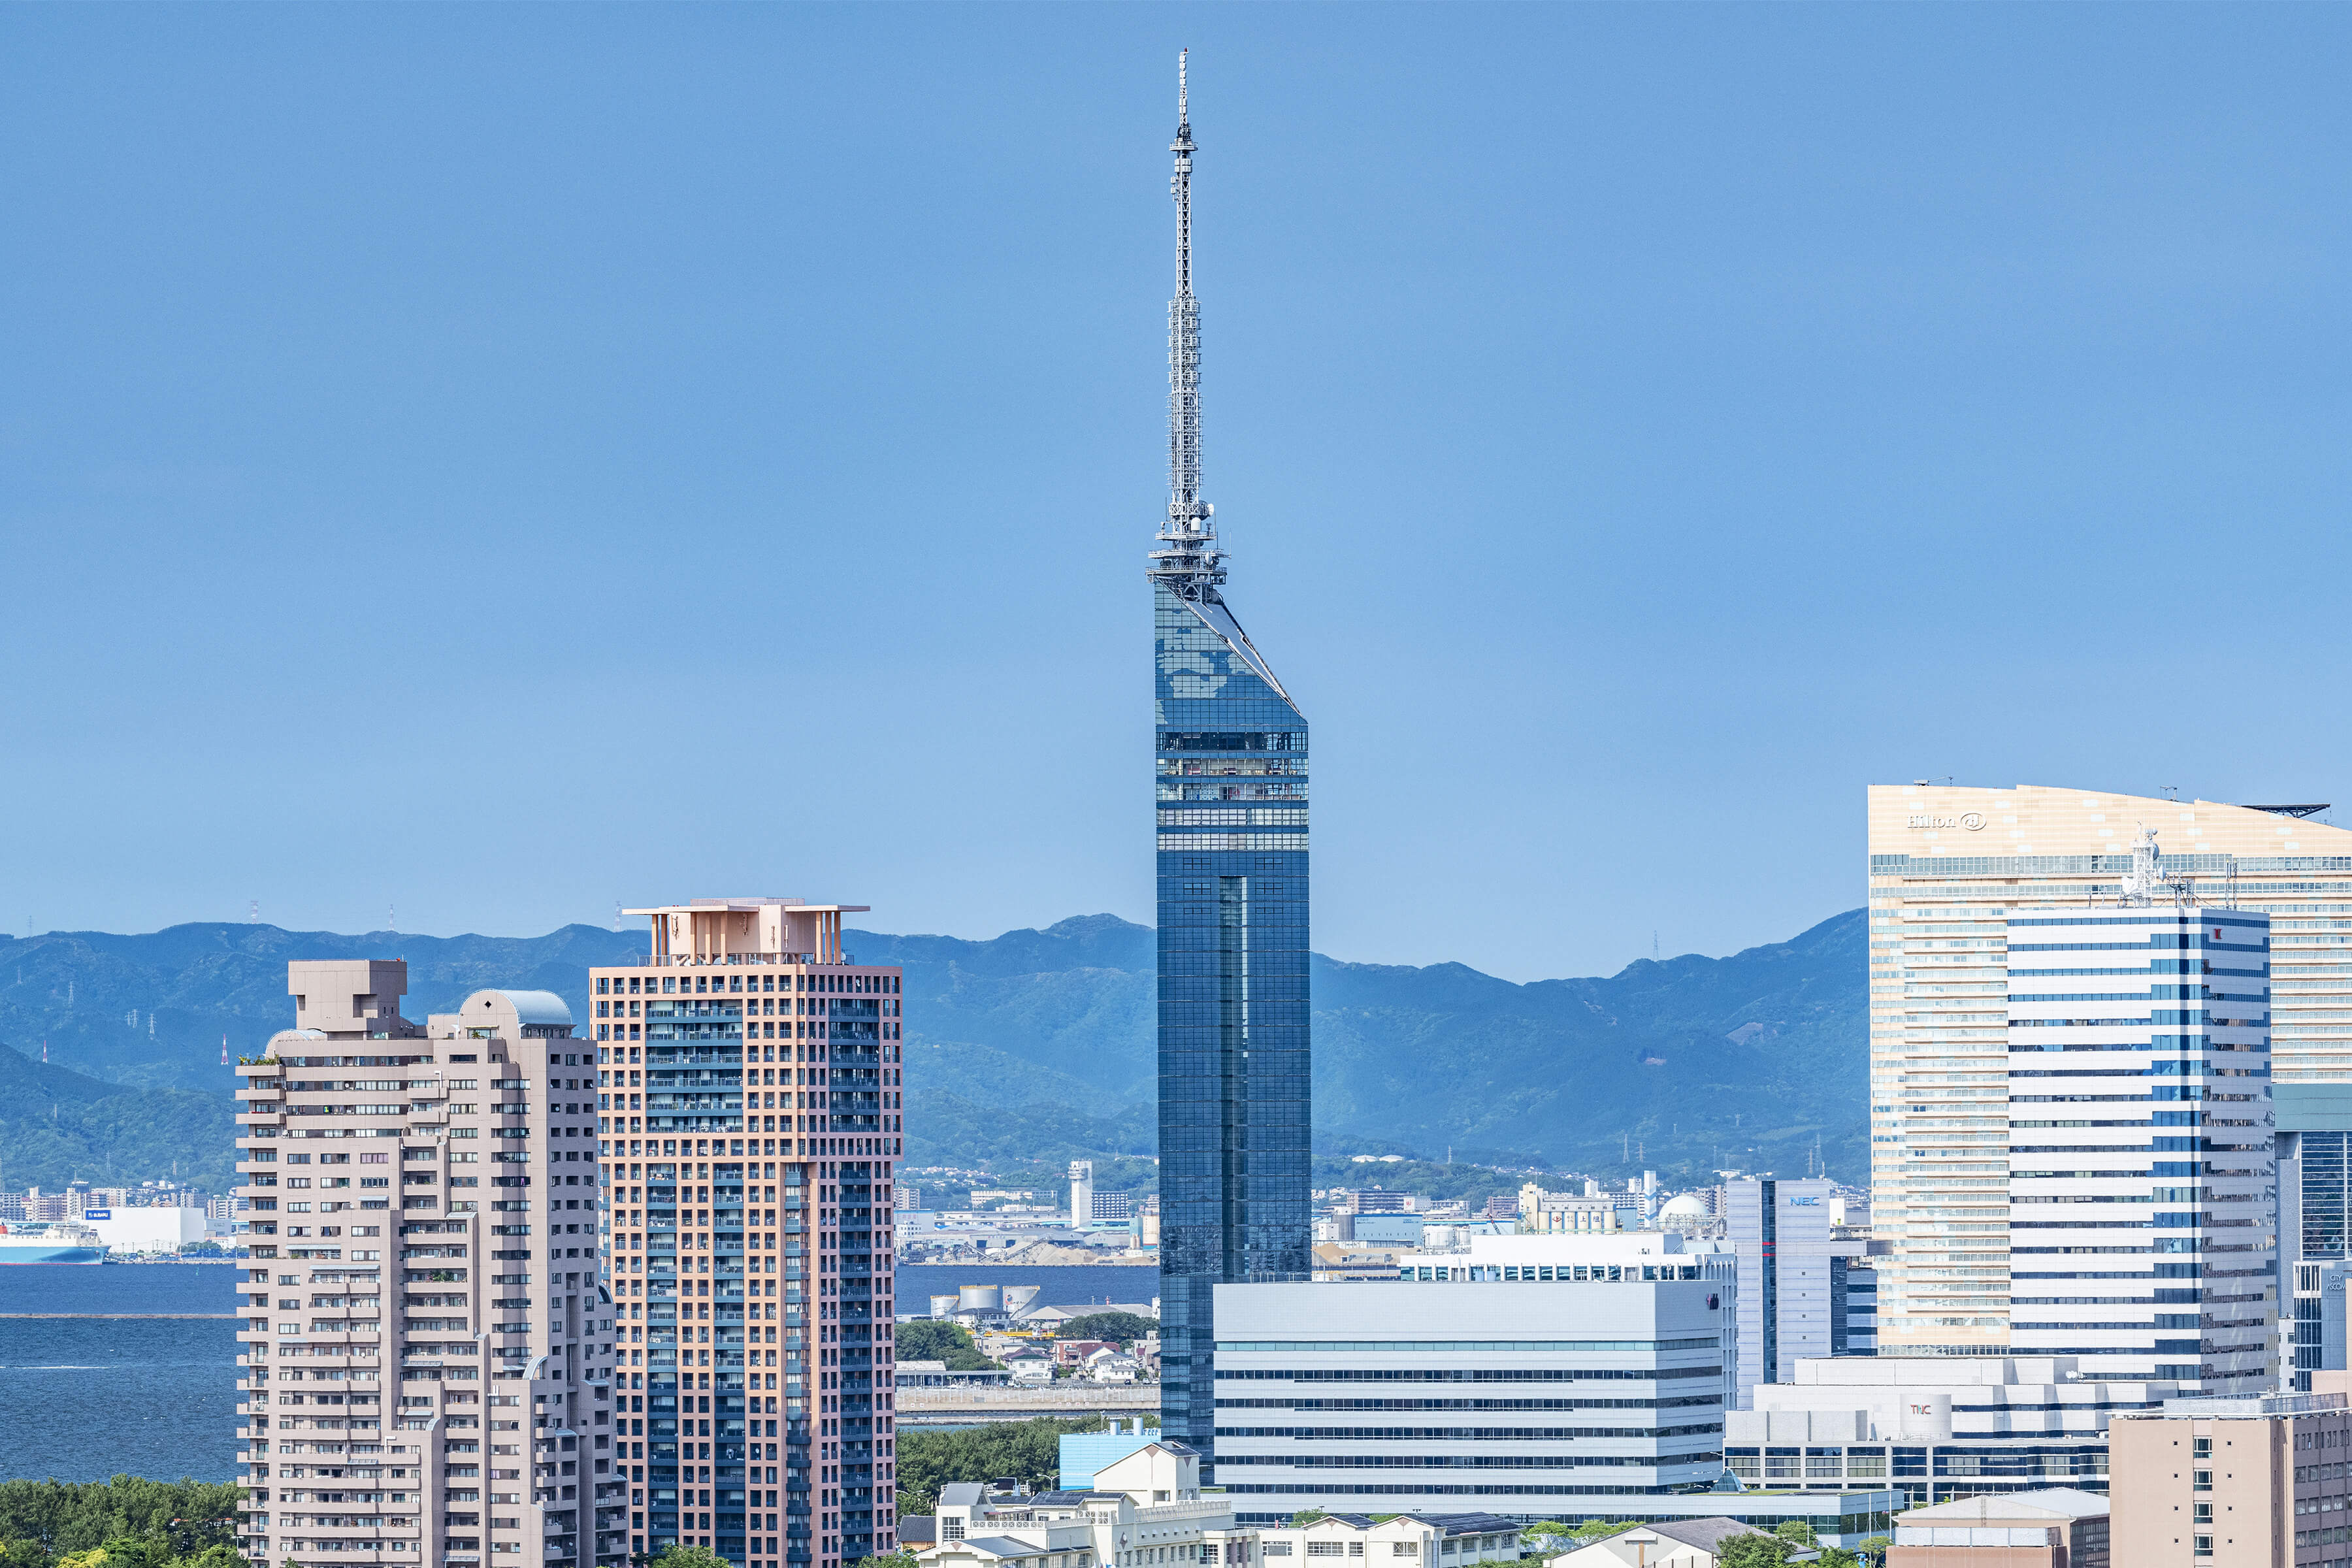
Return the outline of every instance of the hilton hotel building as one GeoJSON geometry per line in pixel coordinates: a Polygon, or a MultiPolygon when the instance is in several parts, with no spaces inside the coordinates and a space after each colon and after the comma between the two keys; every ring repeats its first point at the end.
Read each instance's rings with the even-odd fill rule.
{"type": "MultiPolygon", "coordinates": [[[[2162,872],[2181,881],[2156,905],[2269,915],[2266,1008],[2262,1012],[2280,1123],[2290,1127],[2300,1105],[2351,1097],[2326,1086],[2352,1084],[2352,832],[2310,820],[2317,805],[2234,805],[2030,785],[2003,790],[1913,784],[1868,789],[1873,1226],[1894,1247],[1882,1270],[1879,1354],[1993,1353],[2012,1349],[2012,1215],[2011,1178],[2052,1164],[2048,1152],[2011,1153],[2013,1142],[2055,1148],[2052,1130],[2012,1131],[2022,1122],[2135,1129],[2156,1119],[2138,1105],[2084,1105],[2081,1115],[2053,1115],[2042,1084],[2011,1078],[2011,1025],[2053,1008],[2011,1005],[2012,991],[2057,994],[2042,979],[2011,984],[2011,916],[2116,903],[2141,829],[2158,835],[2162,872]]],[[[2069,1287],[2067,1306],[2018,1303],[2017,1318],[2103,1321],[2119,1310],[2073,1296],[2137,1296],[2137,1284],[2069,1287]]],[[[2107,1145],[2122,1133],[2084,1131],[2079,1142],[2107,1145]]],[[[2079,984],[2086,994],[2120,984],[2109,979],[2079,984]]],[[[2290,1265],[2298,1248],[2289,1235],[2279,1239],[2290,1265]]]]}
{"type": "Polygon", "coordinates": [[[630,1555],[675,1542],[709,1548],[745,1568],[831,1568],[896,1550],[892,1176],[903,1150],[900,971],[856,963],[842,950],[842,915],[863,908],[775,899],[704,900],[630,911],[651,919],[651,950],[639,963],[590,971],[608,1225],[605,1253],[617,1329],[614,1376],[615,1464],[626,1468],[630,1555]]]}
{"type": "Polygon", "coordinates": [[[615,1309],[598,1283],[594,1066],[563,999],[548,992],[482,990],[420,1026],[400,1016],[407,968],[394,960],[290,963],[296,1024],[237,1068],[241,1269],[238,1434],[248,1502],[237,1547],[250,1562],[325,1568],[342,1563],[618,1565],[628,1550],[611,1388],[615,1309]]]}

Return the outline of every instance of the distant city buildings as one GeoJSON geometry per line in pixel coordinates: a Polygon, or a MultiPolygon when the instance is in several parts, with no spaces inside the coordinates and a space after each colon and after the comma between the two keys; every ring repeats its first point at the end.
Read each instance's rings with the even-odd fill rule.
{"type": "MultiPolygon", "coordinates": [[[[135,1187],[99,1187],[77,1179],[62,1190],[46,1191],[36,1184],[22,1192],[0,1190],[0,1222],[44,1223],[81,1222],[93,1213],[104,1218],[127,1210],[186,1210],[227,1220],[234,1212],[234,1198],[215,1196],[174,1181],[147,1181],[135,1187]]],[[[139,1228],[160,1236],[175,1227],[152,1219],[139,1228]]],[[[204,1233],[200,1224],[191,1239],[200,1239],[204,1233]]]]}
{"type": "Polygon", "coordinates": [[[1614,1197],[1549,1191],[1534,1182],[1521,1186],[1517,1205],[1517,1228],[1527,1234],[1604,1233],[1633,1227],[1625,1225],[1625,1207],[1614,1197]]]}

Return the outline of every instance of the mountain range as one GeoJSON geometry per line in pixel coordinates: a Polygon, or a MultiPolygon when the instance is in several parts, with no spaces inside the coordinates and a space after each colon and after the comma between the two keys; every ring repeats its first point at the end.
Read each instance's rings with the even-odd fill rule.
{"type": "MultiPolygon", "coordinates": [[[[1318,1150],[1623,1174],[1647,1167],[1684,1179],[1717,1168],[1801,1170],[1817,1159],[1833,1174],[1861,1181],[1866,1169],[1865,925],[1854,910],[1784,942],[1717,959],[1697,955],[1634,963],[1613,976],[1513,984],[1455,963],[1422,967],[1362,964],[1313,956],[1318,1150]]],[[[77,932],[0,939],[0,1185],[58,1184],[77,1174],[105,1185],[171,1173],[225,1186],[233,1130],[232,1074],[220,1057],[252,1052],[291,1018],[284,966],[292,958],[402,957],[410,964],[409,1017],[453,1009],[468,991],[491,986],[554,990],[587,1018],[586,969],[642,953],[645,936],[574,924],[536,938],[289,931],[268,925],[191,924],[139,935],[77,932]]],[[[977,1169],[1092,1156],[1120,1163],[1153,1151],[1155,940],[1150,928],[1097,914],[983,941],[851,931],[845,942],[858,963],[901,965],[906,973],[909,1164],[977,1169]]]]}

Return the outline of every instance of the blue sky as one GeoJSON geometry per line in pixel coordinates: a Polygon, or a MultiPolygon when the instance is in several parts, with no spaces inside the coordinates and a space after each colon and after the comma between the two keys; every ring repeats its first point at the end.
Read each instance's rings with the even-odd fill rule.
{"type": "Polygon", "coordinates": [[[1,927],[128,929],[261,913],[287,926],[531,932],[644,900],[759,891],[871,903],[876,928],[983,935],[1097,910],[1150,918],[1148,537],[1162,505],[1173,56],[1192,47],[1208,489],[1234,562],[1230,597],[1316,725],[1317,948],[1338,956],[1552,976],[1780,939],[1863,898],[1862,788],[1921,776],[2305,801],[2352,795],[2344,701],[2348,12],[2340,6],[14,7],[0,13],[0,334],[1,927]]]}

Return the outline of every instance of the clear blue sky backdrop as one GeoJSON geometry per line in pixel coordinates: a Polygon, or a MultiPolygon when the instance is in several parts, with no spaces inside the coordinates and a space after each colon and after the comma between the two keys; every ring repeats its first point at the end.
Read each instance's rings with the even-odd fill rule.
{"type": "Polygon", "coordinates": [[[278,6],[0,10],[0,529],[2,924],[125,930],[261,912],[292,926],[530,932],[641,901],[761,890],[870,903],[877,928],[981,935],[1092,910],[1150,919],[1147,542],[1161,506],[1173,56],[1193,47],[1209,491],[1234,557],[1232,599],[1316,724],[1317,947],[1339,956],[1553,975],[1778,939],[1863,898],[1862,786],[1926,775],[2297,801],[2352,795],[2344,665],[2349,9],[2336,7],[278,6]]]}

